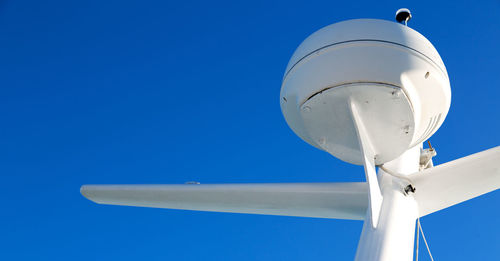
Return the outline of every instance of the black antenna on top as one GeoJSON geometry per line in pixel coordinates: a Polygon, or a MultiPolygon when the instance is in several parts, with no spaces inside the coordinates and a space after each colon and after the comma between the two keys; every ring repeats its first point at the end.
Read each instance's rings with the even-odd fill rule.
{"type": "Polygon", "coordinates": [[[398,10],[397,10],[395,18],[399,23],[403,23],[403,21],[406,27],[407,25],[407,23],[412,17],[410,10],[406,8],[402,8],[398,10]]]}

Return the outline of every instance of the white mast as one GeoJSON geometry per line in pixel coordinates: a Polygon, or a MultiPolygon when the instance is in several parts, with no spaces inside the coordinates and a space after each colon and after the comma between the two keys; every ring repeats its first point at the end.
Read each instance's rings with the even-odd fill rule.
{"type": "Polygon", "coordinates": [[[375,261],[411,261],[413,257],[415,222],[418,218],[500,188],[500,146],[434,167],[431,162],[434,150],[422,150],[422,143],[438,130],[447,115],[451,101],[451,91],[447,71],[437,51],[426,38],[405,24],[412,17],[408,9],[399,9],[396,18],[406,25],[375,19],[356,19],[333,24],[314,33],[299,46],[290,60],[283,79],[280,98],[282,112],[292,130],[307,143],[347,162],[364,166],[366,182],[336,183],[260,184],[122,185],[86,185],[81,187],[81,193],[90,200],[103,204],[257,214],[365,220],[355,259],[375,261]],[[375,166],[379,166],[378,177],[375,166]]]}
{"type": "MultiPolygon", "coordinates": [[[[414,238],[415,224],[418,217],[418,206],[413,196],[413,193],[406,193],[401,189],[401,185],[404,181],[385,172],[379,168],[379,178],[384,199],[381,210],[379,223],[376,229],[369,226],[369,220],[365,220],[355,260],[359,261],[378,260],[413,260],[414,238]]],[[[420,148],[417,146],[385,165],[390,165],[391,169],[405,176],[419,171],[420,148]]]]}

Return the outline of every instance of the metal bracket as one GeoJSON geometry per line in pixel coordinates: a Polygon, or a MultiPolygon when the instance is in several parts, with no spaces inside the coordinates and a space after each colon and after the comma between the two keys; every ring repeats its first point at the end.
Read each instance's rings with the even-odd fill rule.
{"type": "Polygon", "coordinates": [[[360,149],[363,154],[363,161],[365,172],[366,180],[368,184],[369,188],[369,215],[371,215],[371,220],[372,228],[376,228],[377,226],[380,214],[383,198],[378,181],[376,173],[375,162],[375,154],[373,151],[371,142],[366,129],[362,120],[360,113],[357,108],[355,103],[352,99],[350,102],[350,107],[353,120],[356,130],[359,143],[360,149]]]}
{"type": "Polygon", "coordinates": [[[419,171],[421,171],[425,169],[431,168],[434,166],[433,163],[432,158],[437,155],[437,153],[435,149],[432,146],[426,149],[422,149],[420,155],[420,162],[419,171]]]}

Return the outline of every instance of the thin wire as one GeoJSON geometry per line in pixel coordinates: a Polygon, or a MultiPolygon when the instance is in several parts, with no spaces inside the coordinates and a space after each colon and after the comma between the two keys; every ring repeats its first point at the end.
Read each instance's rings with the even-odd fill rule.
{"type": "Polygon", "coordinates": [[[384,171],[386,173],[397,178],[407,181],[410,185],[412,185],[412,181],[406,176],[392,171],[386,168],[385,167],[383,164],[377,166],[384,171]]]}
{"type": "Polygon", "coordinates": [[[415,257],[415,261],[418,261],[419,259],[419,237],[420,233],[419,224],[419,218],[418,220],[417,228],[416,245],[416,249],[415,253],[416,253],[415,257]]]}
{"type": "Polygon", "coordinates": [[[422,237],[426,246],[428,252],[431,260],[434,261],[434,260],[429,247],[424,234],[419,218],[417,220],[418,227],[421,233],[422,233],[422,237]]]}

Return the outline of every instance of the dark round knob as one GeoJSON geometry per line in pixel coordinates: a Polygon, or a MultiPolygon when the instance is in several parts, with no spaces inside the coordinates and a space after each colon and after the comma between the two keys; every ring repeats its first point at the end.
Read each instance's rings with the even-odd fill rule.
{"type": "Polygon", "coordinates": [[[395,17],[397,21],[401,23],[409,21],[412,18],[410,10],[406,8],[400,8],[396,13],[396,17],[395,17]]]}

